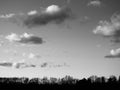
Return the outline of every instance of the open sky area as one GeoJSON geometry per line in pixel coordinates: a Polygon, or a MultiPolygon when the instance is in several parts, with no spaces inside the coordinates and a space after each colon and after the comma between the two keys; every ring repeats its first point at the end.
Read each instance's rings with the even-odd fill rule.
{"type": "Polygon", "coordinates": [[[27,77],[41,77],[48,76],[57,77],[62,77],[66,75],[70,75],[74,77],[79,78],[88,77],[92,75],[105,76],[107,77],[111,75],[119,76],[120,74],[120,15],[120,0],[0,0],[0,77],[11,77],[15,76],[20,77],[26,76],[27,77]]]}

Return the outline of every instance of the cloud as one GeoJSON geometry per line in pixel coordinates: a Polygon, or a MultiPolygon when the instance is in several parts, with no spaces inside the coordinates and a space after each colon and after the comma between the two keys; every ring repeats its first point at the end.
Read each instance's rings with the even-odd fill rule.
{"type": "Polygon", "coordinates": [[[17,69],[25,68],[36,67],[36,65],[32,64],[28,64],[24,62],[16,62],[18,63],[13,63],[13,67],[17,69]]]}
{"type": "Polygon", "coordinates": [[[18,42],[24,44],[42,44],[44,42],[42,38],[37,36],[32,35],[34,34],[23,33],[22,35],[18,35],[14,33],[10,33],[12,34],[6,36],[5,38],[11,42],[18,42]]]}
{"type": "Polygon", "coordinates": [[[33,10],[29,12],[28,11],[27,15],[34,15],[38,13],[36,10],[33,10]]]}
{"type": "Polygon", "coordinates": [[[14,17],[16,15],[13,13],[9,13],[11,14],[1,15],[0,16],[1,19],[6,19],[14,17]]]}
{"type": "Polygon", "coordinates": [[[120,41],[120,14],[115,14],[111,17],[110,21],[100,21],[98,26],[93,30],[94,34],[98,34],[108,38],[111,38],[111,41],[115,43],[119,43],[120,41]]]}
{"type": "Polygon", "coordinates": [[[19,36],[17,34],[13,33],[12,33],[4,38],[8,39],[10,42],[16,41],[20,41],[21,40],[19,36]]]}
{"type": "Polygon", "coordinates": [[[110,55],[104,56],[107,58],[120,58],[120,48],[119,48],[115,50],[112,49],[110,52],[110,55]]]}
{"type": "Polygon", "coordinates": [[[53,14],[59,12],[61,10],[59,6],[55,5],[50,5],[52,6],[48,6],[45,11],[46,13],[53,14]]]}
{"type": "Polygon", "coordinates": [[[72,14],[71,13],[71,9],[66,7],[62,7],[62,8],[56,5],[53,5],[49,6],[45,9],[42,11],[40,12],[42,13],[36,13],[34,10],[33,14],[34,13],[33,15],[28,14],[28,16],[23,22],[24,26],[26,26],[30,28],[30,27],[41,26],[46,25],[50,23],[59,24],[65,21],[66,20],[71,18],[72,14]]]}
{"type": "Polygon", "coordinates": [[[41,56],[37,54],[32,53],[31,52],[28,56],[29,59],[40,58],[41,56]]]}
{"type": "Polygon", "coordinates": [[[13,63],[12,62],[2,61],[1,63],[0,61],[0,66],[8,67],[12,67],[13,63]]]}
{"type": "Polygon", "coordinates": [[[91,6],[97,6],[95,7],[101,6],[101,1],[99,0],[92,0],[86,5],[91,6]]]}
{"type": "Polygon", "coordinates": [[[52,68],[61,67],[66,67],[70,66],[65,63],[60,63],[62,64],[58,63],[48,62],[44,62],[40,65],[39,66],[43,68],[48,67],[54,67],[52,68]]]}
{"type": "Polygon", "coordinates": [[[28,68],[32,67],[36,67],[37,66],[33,64],[29,64],[22,60],[23,61],[16,62],[12,62],[4,61],[0,62],[0,66],[5,67],[9,67],[17,69],[26,68],[30,67],[28,68]]]}
{"type": "Polygon", "coordinates": [[[0,62],[0,66],[10,68],[19,69],[30,68],[34,68],[38,67],[39,68],[56,68],[59,67],[57,68],[62,67],[67,67],[69,66],[65,63],[61,64],[57,64],[52,62],[45,62],[36,64],[28,63],[27,63],[23,60],[21,61],[16,62],[12,62],[4,61],[0,62]]]}
{"type": "MultiPolygon", "coordinates": [[[[60,7],[57,5],[52,5],[48,6],[47,8],[45,8],[38,10],[32,10],[26,13],[20,13],[22,12],[18,13],[12,13],[4,15],[0,15],[0,18],[4,19],[10,22],[20,25],[25,26],[29,28],[35,27],[38,26],[42,26],[46,25],[50,23],[56,24],[60,24],[67,20],[69,20],[73,18],[72,10],[70,8],[63,6],[65,7],[60,7]]],[[[69,1],[70,0],[66,1],[69,2],[69,1]]]]}
{"type": "Polygon", "coordinates": [[[33,59],[35,56],[35,54],[31,53],[30,53],[28,57],[28,58],[33,59]]]}

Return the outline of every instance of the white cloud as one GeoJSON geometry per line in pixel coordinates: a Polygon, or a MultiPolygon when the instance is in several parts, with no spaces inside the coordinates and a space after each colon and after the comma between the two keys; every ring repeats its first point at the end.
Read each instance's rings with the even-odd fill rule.
{"type": "Polygon", "coordinates": [[[112,49],[110,52],[110,53],[111,54],[104,57],[111,58],[120,58],[120,48],[119,48],[115,50],[112,49]]]}
{"type": "Polygon", "coordinates": [[[20,35],[20,38],[31,38],[29,37],[33,36],[33,34],[23,33],[24,34],[20,35]]]}
{"type": "Polygon", "coordinates": [[[5,38],[9,40],[11,42],[16,41],[20,41],[20,37],[16,34],[15,33],[11,33],[11,34],[6,36],[5,38]]]}
{"type": "Polygon", "coordinates": [[[12,61],[8,62],[10,61],[2,61],[0,62],[0,66],[9,68],[18,69],[29,68],[33,67],[34,69],[35,67],[42,68],[48,67],[49,68],[55,68],[64,67],[68,67],[70,66],[65,63],[61,63],[49,62],[44,62],[36,64],[32,64],[31,62],[26,62],[24,59],[16,62],[12,61]]]}
{"type": "Polygon", "coordinates": [[[88,6],[100,6],[101,5],[101,1],[99,0],[91,0],[88,4],[88,6]]]}
{"type": "MultiPolygon", "coordinates": [[[[18,13],[20,14],[11,13],[3,15],[0,15],[0,18],[7,19],[14,17],[16,15],[17,16],[30,15],[35,15],[39,13],[37,10],[32,10],[26,13],[18,13]]],[[[45,13],[43,12],[51,14],[57,12],[58,12],[62,9],[57,5],[51,5],[49,6],[42,12],[45,13]]]]}
{"type": "Polygon", "coordinates": [[[10,33],[12,34],[6,36],[5,39],[9,40],[11,42],[18,42],[24,44],[42,44],[43,42],[42,38],[37,36],[32,35],[34,34],[23,33],[22,35],[18,35],[14,33],[10,33]]]}
{"type": "Polygon", "coordinates": [[[0,18],[5,18],[3,19],[11,18],[16,15],[13,13],[9,13],[11,14],[1,15],[0,14],[0,18]]]}
{"type": "Polygon", "coordinates": [[[24,13],[18,12],[20,13],[14,13],[16,14],[12,13],[4,15],[0,15],[0,19],[3,18],[3,20],[7,20],[7,22],[11,22],[21,26],[21,25],[24,26],[28,26],[26,27],[30,28],[38,26],[44,26],[50,23],[59,24],[63,23],[66,19],[67,20],[73,19],[72,11],[69,7],[65,7],[64,5],[64,7],[60,7],[57,5],[51,5],[43,9],[36,10],[32,10],[28,12],[24,13]]]}
{"type": "Polygon", "coordinates": [[[57,12],[61,10],[59,6],[55,5],[50,5],[52,6],[48,6],[46,9],[46,12],[49,13],[53,13],[57,12]]]}
{"type": "Polygon", "coordinates": [[[110,21],[105,21],[107,20],[103,21],[100,21],[99,24],[93,31],[95,34],[99,34],[107,37],[111,37],[113,40],[111,41],[116,42],[120,42],[120,14],[115,14],[111,17],[110,21]]]}
{"type": "Polygon", "coordinates": [[[113,50],[111,50],[111,55],[116,56],[120,55],[120,47],[119,49],[113,50]]]}
{"type": "MultiPolygon", "coordinates": [[[[110,21],[105,21],[107,20],[101,21],[100,20],[99,24],[93,31],[94,34],[102,35],[103,36],[110,39],[112,43],[113,42],[117,44],[118,43],[120,43],[120,14],[116,14],[112,15],[112,17],[110,19],[110,21]]],[[[105,56],[107,58],[120,58],[120,48],[115,50],[112,49],[110,52],[110,54],[105,56]]]]}
{"type": "Polygon", "coordinates": [[[28,57],[30,59],[36,58],[35,57],[36,55],[32,53],[30,53],[28,57]]]}
{"type": "Polygon", "coordinates": [[[29,38],[34,35],[31,34],[25,33],[21,34],[23,35],[18,35],[15,33],[11,33],[11,34],[5,37],[7,39],[12,42],[15,41],[19,41],[23,38],[29,38]]]}
{"type": "Polygon", "coordinates": [[[38,13],[36,10],[34,10],[27,13],[29,15],[34,15],[38,13]]]}
{"type": "Polygon", "coordinates": [[[114,28],[112,24],[112,23],[105,21],[100,21],[99,23],[99,27],[98,25],[93,32],[96,34],[100,34],[106,36],[110,36],[114,34],[114,28]]]}
{"type": "Polygon", "coordinates": [[[36,65],[28,63],[26,63],[24,59],[22,60],[17,62],[13,62],[12,64],[12,68],[18,69],[31,67],[36,67],[36,65]]]}
{"type": "Polygon", "coordinates": [[[22,53],[23,58],[24,57],[27,57],[29,59],[33,59],[35,58],[38,59],[42,57],[38,54],[30,52],[32,53],[28,53],[30,54],[23,52],[25,53],[22,53]]]}
{"type": "Polygon", "coordinates": [[[28,56],[29,59],[40,58],[40,55],[38,54],[30,53],[28,56]]]}
{"type": "Polygon", "coordinates": [[[23,22],[23,26],[27,26],[29,28],[40,26],[45,26],[49,24],[49,23],[60,24],[66,21],[67,20],[73,19],[72,18],[72,12],[70,8],[66,7],[60,7],[57,5],[52,5],[48,6],[47,8],[45,8],[36,14],[32,15],[33,16],[28,15],[28,16],[23,22]]]}

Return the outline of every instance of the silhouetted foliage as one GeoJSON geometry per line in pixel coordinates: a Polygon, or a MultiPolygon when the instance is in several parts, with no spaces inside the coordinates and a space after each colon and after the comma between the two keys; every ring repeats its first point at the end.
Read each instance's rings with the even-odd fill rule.
{"type": "Polygon", "coordinates": [[[76,79],[74,79],[74,78],[70,76],[66,76],[62,78],[56,78],[52,77],[48,78],[47,77],[39,78],[34,78],[30,79],[25,77],[17,78],[18,77],[8,78],[0,78],[0,87],[10,87],[8,86],[17,87],[22,87],[20,86],[29,87],[35,87],[33,88],[40,87],[45,87],[46,89],[46,86],[55,87],[59,88],[59,87],[63,86],[61,87],[68,87],[70,88],[77,87],[81,88],[79,87],[93,87],[91,88],[96,87],[112,87],[110,86],[119,87],[120,89],[119,85],[120,87],[120,77],[119,75],[118,80],[115,76],[111,76],[108,78],[103,77],[105,76],[100,77],[96,76],[93,75],[86,79],[87,78],[80,79],[82,80],[76,79]]]}
{"type": "Polygon", "coordinates": [[[120,82],[120,75],[119,78],[118,82],[120,82]]]}

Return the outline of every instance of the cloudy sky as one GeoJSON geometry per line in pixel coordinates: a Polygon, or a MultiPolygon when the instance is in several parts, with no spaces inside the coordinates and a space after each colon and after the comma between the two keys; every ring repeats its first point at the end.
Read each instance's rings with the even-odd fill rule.
{"type": "Polygon", "coordinates": [[[105,76],[116,75],[116,76],[120,75],[120,70],[119,72],[120,64],[120,12],[119,8],[120,0],[0,0],[0,76],[14,76],[41,77],[46,76],[61,77],[65,75],[70,75],[78,78],[87,77],[92,75],[105,76]]]}

